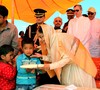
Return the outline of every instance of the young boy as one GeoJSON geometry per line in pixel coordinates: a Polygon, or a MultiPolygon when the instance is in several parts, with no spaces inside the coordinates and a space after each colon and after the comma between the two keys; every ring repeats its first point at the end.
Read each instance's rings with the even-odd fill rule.
{"type": "Polygon", "coordinates": [[[21,54],[16,58],[17,70],[17,75],[16,79],[17,77],[16,82],[16,90],[21,90],[19,89],[24,90],[31,90],[36,87],[36,82],[37,84],[36,79],[36,73],[39,72],[41,73],[41,71],[37,69],[38,70],[31,68],[33,69],[26,68],[22,68],[19,66],[26,64],[40,64],[41,63],[39,58],[33,58],[29,57],[33,54],[34,47],[34,43],[32,39],[26,38],[28,39],[23,39],[22,42],[22,46],[23,54],[21,54]]]}
{"type": "Polygon", "coordinates": [[[15,83],[16,77],[16,66],[13,62],[14,54],[14,48],[13,50],[12,46],[4,44],[4,46],[3,44],[0,48],[0,90],[15,90],[15,86],[16,82],[15,83]]]}

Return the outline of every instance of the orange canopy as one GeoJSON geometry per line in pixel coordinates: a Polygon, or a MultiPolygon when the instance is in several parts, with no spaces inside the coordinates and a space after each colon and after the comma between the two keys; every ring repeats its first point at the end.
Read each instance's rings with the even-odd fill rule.
{"type": "Polygon", "coordinates": [[[46,16],[46,20],[56,11],[58,11],[63,14],[64,12],[65,14],[66,9],[67,9],[80,2],[81,1],[83,0],[0,0],[0,4],[4,5],[8,8],[9,12],[9,14],[8,19],[12,19],[13,22],[14,20],[15,19],[22,20],[26,22],[33,23],[35,22],[34,15],[33,9],[34,10],[36,8],[41,8],[47,10],[46,16]]]}

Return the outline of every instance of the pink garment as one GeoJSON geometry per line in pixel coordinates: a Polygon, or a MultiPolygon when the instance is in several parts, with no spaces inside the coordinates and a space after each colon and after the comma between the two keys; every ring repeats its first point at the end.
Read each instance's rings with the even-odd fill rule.
{"type": "Polygon", "coordinates": [[[91,25],[91,29],[90,27],[91,31],[90,29],[91,33],[91,37],[89,50],[92,57],[100,57],[100,19],[93,18],[95,19],[91,20],[90,19],[91,25]]]}
{"type": "Polygon", "coordinates": [[[9,64],[8,64],[1,62],[0,63],[0,90],[14,90],[15,86],[15,82],[16,83],[15,81],[16,77],[15,79],[16,73],[16,68],[9,64]]]}
{"type": "Polygon", "coordinates": [[[69,21],[68,28],[68,34],[71,34],[78,38],[87,49],[89,52],[89,47],[90,33],[90,22],[89,18],[81,16],[82,17],[72,19],[69,21]]]}

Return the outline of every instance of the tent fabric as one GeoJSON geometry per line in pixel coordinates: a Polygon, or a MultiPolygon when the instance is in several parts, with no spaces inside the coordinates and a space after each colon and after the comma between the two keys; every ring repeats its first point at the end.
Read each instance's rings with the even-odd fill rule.
{"type": "Polygon", "coordinates": [[[8,19],[12,19],[12,20],[16,19],[26,21],[24,22],[34,23],[35,21],[34,14],[33,10],[37,8],[41,8],[46,10],[47,11],[46,15],[46,19],[44,20],[46,20],[56,11],[58,11],[62,14],[64,14],[68,8],[69,8],[75,5],[76,4],[77,4],[83,0],[0,0],[0,4],[3,5],[4,5],[8,8],[9,12],[9,14],[8,19]]]}

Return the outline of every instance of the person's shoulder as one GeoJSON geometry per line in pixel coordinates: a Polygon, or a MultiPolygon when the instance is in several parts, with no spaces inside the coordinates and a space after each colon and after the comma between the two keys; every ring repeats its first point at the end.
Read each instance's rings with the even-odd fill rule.
{"type": "Polygon", "coordinates": [[[23,54],[19,54],[21,55],[17,55],[16,58],[17,59],[19,59],[23,57],[23,54]]]}
{"type": "Polygon", "coordinates": [[[3,65],[4,66],[6,64],[0,61],[0,67],[1,69],[3,65]]]}
{"type": "Polygon", "coordinates": [[[90,22],[90,19],[87,17],[82,16],[81,19],[82,17],[82,21],[86,21],[90,22]]]}
{"type": "Polygon", "coordinates": [[[5,69],[3,68],[9,67],[9,64],[1,62],[0,63],[0,69],[5,69]]]}
{"type": "Polygon", "coordinates": [[[81,16],[82,19],[90,19],[87,17],[81,16]]]}
{"type": "Polygon", "coordinates": [[[98,18],[94,18],[95,21],[99,23],[100,23],[100,19],[98,18]]]}
{"type": "Polygon", "coordinates": [[[37,23],[35,23],[33,24],[28,26],[34,27],[37,26],[37,23]]]}
{"type": "Polygon", "coordinates": [[[43,28],[46,28],[53,29],[53,26],[48,24],[41,24],[42,29],[43,28]]]}
{"type": "Polygon", "coordinates": [[[37,26],[37,23],[33,23],[35,24],[31,24],[26,27],[32,27],[37,26]]]}
{"type": "Polygon", "coordinates": [[[64,24],[68,24],[68,21],[64,23],[64,24]]]}
{"type": "Polygon", "coordinates": [[[9,22],[8,21],[7,26],[10,28],[17,28],[15,25],[9,22]]]}
{"type": "Polygon", "coordinates": [[[15,25],[9,22],[7,22],[7,25],[15,26],[15,25]]]}
{"type": "MultiPolygon", "coordinates": [[[[14,33],[19,31],[18,30],[17,27],[13,24],[9,22],[7,22],[7,29],[8,29],[12,32],[14,33]]],[[[16,35],[17,35],[17,34],[16,33],[16,35]]]]}
{"type": "Polygon", "coordinates": [[[71,23],[72,21],[72,23],[76,21],[76,18],[71,19],[68,23],[71,23]]]}
{"type": "Polygon", "coordinates": [[[28,30],[30,28],[28,27],[35,28],[33,29],[37,28],[37,23],[30,25],[25,29],[28,30]]]}

